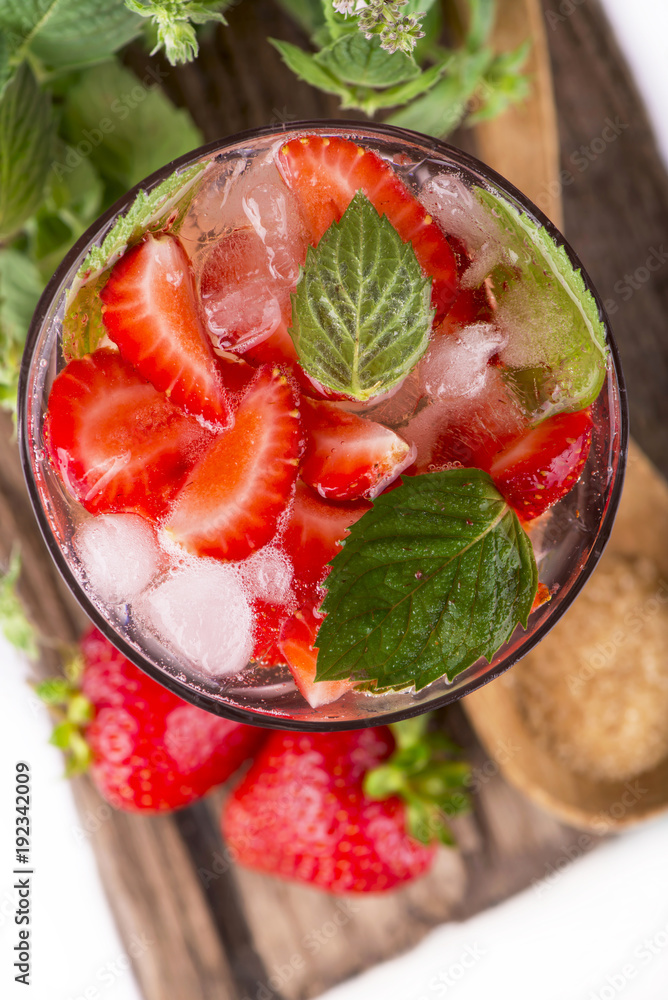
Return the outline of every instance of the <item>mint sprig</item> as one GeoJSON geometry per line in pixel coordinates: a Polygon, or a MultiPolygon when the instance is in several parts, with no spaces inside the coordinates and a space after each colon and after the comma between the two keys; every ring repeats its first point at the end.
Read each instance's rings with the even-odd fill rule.
{"type": "Polygon", "coordinates": [[[317,681],[349,679],[375,683],[375,691],[413,687],[418,690],[444,675],[451,680],[481,657],[491,661],[497,650],[508,640],[518,623],[526,627],[537,588],[537,570],[532,546],[516,515],[495,488],[489,475],[477,469],[457,469],[403,479],[402,486],[376,499],[372,508],[353,526],[341,552],[332,560],[323,609],[327,614],[318,633],[317,681]]]}
{"type": "Polygon", "coordinates": [[[145,233],[167,229],[171,232],[177,232],[208,163],[198,163],[182,171],[178,171],[147,193],[141,190],[127,212],[117,220],[100,245],[93,247],[80,267],[68,293],[63,329],[62,349],[66,360],[80,357],[96,349],[106,332],[102,319],[99,293],[108,276],[108,270],[122,255],[128,247],[140,240],[145,233]]]}
{"type": "Polygon", "coordinates": [[[477,187],[475,196],[497,220],[504,259],[491,274],[494,294],[498,305],[497,318],[513,330],[507,346],[501,353],[505,375],[526,406],[538,419],[564,411],[577,411],[589,405],[597,398],[606,376],[608,354],[605,329],[592,293],[587,290],[580,270],[574,267],[565,249],[554,241],[545,228],[492,192],[477,187]],[[540,312],[535,311],[536,301],[542,302],[540,312]]]}
{"type": "Polygon", "coordinates": [[[434,312],[430,305],[431,279],[424,275],[411,244],[405,243],[387,218],[379,214],[366,196],[358,190],[339,222],[333,222],[316,247],[310,247],[292,300],[293,304],[291,334],[302,366],[310,376],[331,390],[362,401],[383,393],[402,381],[426,350],[434,312]]]}

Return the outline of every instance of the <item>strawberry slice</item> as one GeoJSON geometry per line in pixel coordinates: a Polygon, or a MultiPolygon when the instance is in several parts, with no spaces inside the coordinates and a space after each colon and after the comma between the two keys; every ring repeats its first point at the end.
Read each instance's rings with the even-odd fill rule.
{"type": "Polygon", "coordinates": [[[199,318],[194,286],[187,256],[178,239],[166,234],[156,236],[148,234],[143,241],[128,251],[114,267],[101,293],[104,323],[110,337],[118,346],[123,357],[160,391],[165,392],[176,405],[220,428],[230,427],[233,420],[227,396],[219,376],[213,352],[199,318]]]}
{"type": "Polygon", "coordinates": [[[298,689],[312,708],[317,708],[336,701],[354,686],[350,681],[315,681],[318,648],[314,648],[319,626],[324,616],[318,616],[310,609],[301,609],[291,616],[283,626],[280,633],[279,648],[291,671],[298,689]]]}
{"type": "Polygon", "coordinates": [[[296,587],[304,597],[309,597],[316,605],[321,602],[316,596],[316,589],[323,581],[329,571],[327,564],[338,552],[350,526],[358,520],[372,505],[364,501],[331,504],[321,498],[302,482],[298,480],[294,504],[283,537],[284,548],[289,553],[294,569],[296,587]]]}
{"type": "Polygon", "coordinates": [[[100,348],[95,353],[70,362],[54,381],[50,394],[45,424],[45,436],[51,459],[67,487],[90,512],[134,511],[159,520],[166,512],[169,504],[183,484],[200,451],[211,439],[211,434],[171,403],[114,351],[100,348]]]}
{"type": "Polygon", "coordinates": [[[578,412],[561,414],[547,419],[497,454],[491,464],[490,473],[499,491],[524,519],[528,520],[538,516],[568,493],[581,475],[589,453],[593,424],[589,408],[578,412]]]}
{"type": "Polygon", "coordinates": [[[458,289],[457,262],[453,251],[437,224],[405,186],[388,163],[376,154],[340,137],[310,135],[291,140],[282,146],[277,156],[277,164],[287,184],[299,198],[304,219],[313,243],[317,244],[331,223],[339,220],[357,191],[362,190],[380,214],[386,215],[405,243],[411,241],[416,255],[425,273],[432,276],[432,302],[437,312],[437,321],[446,313],[458,289]]]}
{"type": "Polygon", "coordinates": [[[278,370],[263,365],[252,382],[237,411],[234,427],[218,436],[193,470],[186,485],[179,495],[166,527],[174,539],[194,553],[229,560],[240,560],[268,542],[276,532],[279,518],[289,502],[296,478],[302,443],[296,387],[278,370]]]}
{"type": "Polygon", "coordinates": [[[279,640],[281,629],[292,613],[295,606],[294,600],[290,605],[284,604],[274,604],[261,600],[254,600],[252,604],[254,623],[254,646],[251,659],[259,666],[267,667],[285,664],[285,658],[279,647],[279,640]]]}
{"type": "Polygon", "coordinates": [[[345,411],[334,403],[316,402],[302,398],[302,418],[308,435],[301,473],[303,480],[326,499],[335,500],[372,499],[380,494],[415,458],[416,450],[391,430],[378,423],[345,411]]]}

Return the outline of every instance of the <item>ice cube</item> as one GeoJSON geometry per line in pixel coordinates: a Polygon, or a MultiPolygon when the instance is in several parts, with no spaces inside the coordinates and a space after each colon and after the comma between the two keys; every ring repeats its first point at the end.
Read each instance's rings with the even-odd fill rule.
{"type": "Polygon", "coordinates": [[[202,297],[207,327],[215,348],[243,353],[249,348],[267,339],[278,329],[283,317],[283,308],[287,309],[288,293],[276,287],[274,282],[261,278],[247,281],[240,286],[224,286],[217,292],[202,297]]]}
{"type": "Polygon", "coordinates": [[[280,604],[287,601],[291,595],[291,584],[293,576],[293,570],[287,557],[273,546],[265,546],[243,562],[239,564],[239,571],[249,596],[273,604],[280,604]]]}
{"type": "Polygon", "coordinates": [[[489,359],[503,347],[507,338],[493,323],[476,323],[462,328],[456,335],[445,335],[435,338],[420,366],[425,392],[429,397],[444,401],[457,399],[461,397],[473,397],[483,390],[487,376],[489,359]]]}
{"type": "Polygon", "coordinates": [[[252,636],[253,618],[238,571],[232,566],[204,558],[194,558],[171,572],[167,578],[145,593],[132,607],[133,615],[153,632],[159,640],[198,669],[214,676],[231,675],[243,669],[249,661],[253,646],[252,636]]]}
{"type": "Polygon", "coordinates": [[[266,248],[270,272],[274,278],[289,285],[295,284],[299,274],[299,267],[306,257],[306,241],[295,197],[280,179],[266,180],[252,187],[242,198],[242,205],[245,216],[266,248]]]}
{"type": "Polygon", "coordinates": [[[97,515],[83,522],[73,535],[73,546],[83,566],[88,584],[93,592],[103,601],[110,604],[119,604],[132,601],[152,582],[160,568],[162,559],[154,530],[148,522],[138,515],[130,513],[97,515]]]}
{"type": "Polygon", "coordinates": [[[420,193],[420,199],[427,210],[438,222],[446,235],[452,235],[463,242],[468,252],[473,255],[486,244],[488,254],[493,246],[499,246],[499,258],[502,244],[498,223],[494,218],[480,203],[469,188],[455,175],[440,175],[427,181],[420,193]]]}

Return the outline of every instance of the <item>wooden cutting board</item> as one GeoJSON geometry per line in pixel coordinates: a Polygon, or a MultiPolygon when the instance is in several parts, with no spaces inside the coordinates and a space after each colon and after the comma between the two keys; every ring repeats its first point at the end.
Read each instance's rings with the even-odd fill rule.
{"type": "MultiPolygon", "coordinates": [[[[217,827],[222,791],[195,806],[167,818],[141,818],[112,811],[100,799],[87,779],[73,783],[83,831],[87,831],[122,939],[133,954],[132,942],[142,938],[149,943],[132,961],[145,1000],[268,998],[307,998],[365,968],[407,949],[436,924],[470,916],[550,873],[551,867],[578,847],[579,834],[540,811],[499,777],[499,768],[482,749],[459,706],[446,711],[448,726],[472,757],[477,790],[473,814],[456,822],[460,850],[441,852],[434,874],[404,890],[384,897],[334,899],[312,890],[244,871],[230,864],[217,827]]],[[[590,270],[605,295],[636,258],[632,255],[667,231],[668,189],[634,92],[595,2],[579,7],[557,30],[545,32],[539,0],[501,0],[498,38],[511,45],[532,34],[533,95],[526,106],[462,139],[469,149],[476,142],[481,156],[515,182],[559,223],[561,210],[557,132],[547,42],[551,48],[562,128],[562,156],[599,133],[606,116],[623,115],[630,126],[609,156],[624,154],[622,179],[607,177],[614,161],[603,158],[563,190],[567,233],[578,250],[591,253],[590,270]],[[620,195],[626,176],[638,176],[642,202],[629,206],[620,195]]],[[[199,65],[166,72],[165,87],[175,101],[188,106],[208,139],[272,121],[338,115],[337,103],[296,82],[264,39],[268,35],[301,43],[299,32],[269,0],[253,0],[230,10],[230,26],[206,37],[199,65]]],[[[27,502],[9,421],[3,420],[0,447],[0,557],[5,563],[16,538],[21,542],[24,564],[21,595],[45,634],[72,640],[84,624],[45,552],[27,502]]],[[[638,436],[666,472],[668,461],[666,398],[657,385],[667,362],[659,321],[666,313],[665,277],[660,274],[630,306],[620,302],[618,335],[630,360],[630,381],[645,388],[639,406],[638,436]]],[[[37,670],[46,674],[54,670],[54,657],[46,650],[37,670]]],[[[144,67],[147,57],[137,50],[128,56],[129,64],[144,67]]]]}

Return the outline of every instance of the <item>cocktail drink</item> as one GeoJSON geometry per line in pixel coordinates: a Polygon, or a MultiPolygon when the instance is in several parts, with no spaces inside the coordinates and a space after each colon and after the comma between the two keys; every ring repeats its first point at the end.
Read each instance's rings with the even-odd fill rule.
{"type": "Polygon", "coordinates": [[[539,639],[572,599],[601,552],[620,490],[625,440],[624,410],[611,347],[595,295],[559,237],[528,203],[481,165],[439,143],[400,130],[307,124],[259,131],[199,152],[107,216],[71,253],[40,303],[23,365],[21,442],[33,501],[51,551],[85,609],[130,658],[185,696],[219,712],[275,724],[350,727],[423,710],[464,693],[510,664],[539,639]]]}

